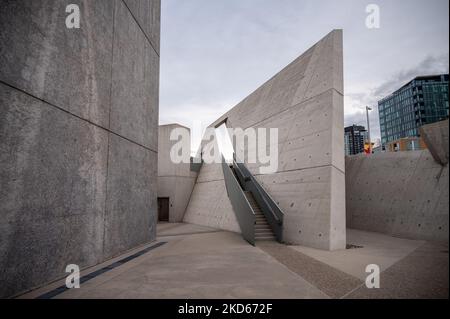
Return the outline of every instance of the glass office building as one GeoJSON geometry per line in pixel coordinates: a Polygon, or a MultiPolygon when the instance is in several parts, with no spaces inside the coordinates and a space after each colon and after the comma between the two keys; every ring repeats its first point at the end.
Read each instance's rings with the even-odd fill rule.
{"type": "Polygon", "coordinates": [[[449,108],[448,95],[449,91],[448,74],[443,75],[429,76],[423,76],[417,77],[389,96],[383,99],[378,102],[381,136],[381,141],[383,145],[407,137],[419,136],[419,127],[423,125],[443,120],[449,118],[449,108]]]}

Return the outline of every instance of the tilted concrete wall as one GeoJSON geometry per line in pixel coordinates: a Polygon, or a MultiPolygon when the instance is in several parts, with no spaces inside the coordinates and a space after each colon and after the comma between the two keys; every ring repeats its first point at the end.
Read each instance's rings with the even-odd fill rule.
{"type": "Polygon", "coordinates": [[[442,166],[435,161],[428,150],[421,151],[390,152],[374,154],[370,156],[359,155],[346,158],[347,225],[351,228],[384,233],[403,238],[443,241],[448,243],[449,199],[449,176],[448,165],[442,166]]]}
{"type": "MultiPolygon", "coordinates": [[[[345,206],[344,124],[343,113],[343,63],[342,30],[334,30],[210,126],[215,127],[226,119],[228,127],[239,128],[279,128],[279,165],[277,173],[265,175],[259,173],[259,165],[247,164],[249,168],[285,213],[283,235],[285,242],[330,250],[345,248],[346,243],[345,206]]],[[[191,200],[188,211],[203,216],[194,222],[210,223],[209,219],[216,219],[216,213],[211,213],[209,201],[217,200],[208,184],[197,183],[194,189],[195,198],[191,200]]],[[[217,177],[204,180],[211,184],[215,182],[219,191],[225,192],[225,186],[222,182],[218,168],[217,177]]],[[[204,166],[199,175],[205,174],[204,170],[214,170],[209,166],[204,166]]]]}
{"type": "Polygon", "coordinates": [[[442,121],[426,125],[420,127],[420,132],[423,139],[429,150],[436,162],[442,165],[448,164],[449,154],[449,119],[442,121]]]}
{"type": "MultiPolygon", "coordinates": [[[[158,160],[158,197],[169,197],[169,222],[182,222],[197,176],[197,173],[190,171],[190,163],[173,163],[170,157],[170,151],[172,147],[178,141],[170,141],[170,135],[172,130],[180,128],[191,131],[187,128],[177,124],[170,124],[168,125],[163,125],[159,127],[158,160]]],[[[190,147],[188,151],[190,154],[190,147]]]]}
{"type": "MultiPolygon", "coordinates": [[[[208,161],[203,163],[200,170],[184,216],[184,222],[211,227],[224,230],[241,233],[241,230],[227,192],[221,163],[210,163],[208,161]]],[[[214,150],[218,151],[218,142],[216,134],[208,138],[205,134],[198,151],[196,157],[200,158],[202,154],[213,154],[214,150]]]]}
{"type": "Polygon", "coordinates": [[[66,264],[77,264],[82,268],[94,265],[139,245],[155,239],[156,214],[159,54],[159,28],[160,0],[99,0],[93,1],[69,0],[0,0],[0,281],[0,297],[10,296],[64,276],[66,264]],[[81,15],[81,29],[67,29],[65,25],[67,4],[79,4],[81,15]]]}
{"type": "Polygon", "coordinates": [[[184,222],[212,227],[229,231],[241,233],[232,205],[228,197],[221,164],[203,164],[201,169],[187,208],[184,218],[184,222]]]}

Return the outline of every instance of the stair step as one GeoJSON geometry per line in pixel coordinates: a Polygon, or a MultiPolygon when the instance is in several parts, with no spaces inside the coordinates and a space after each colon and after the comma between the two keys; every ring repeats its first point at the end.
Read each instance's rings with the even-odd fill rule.
{"type": "Polygon", "coordinates": [[[258,241],[274,241],[277,239],[274,237],[260,237],[262,238],[255,237],[255,240],[258,241]]]}
{"type": "Polygon", "coordinates": [[[264,229],[255,229],[255,233],[269,233],[273,234],[273,233],[272,229],[268,228],[264,229]]]}

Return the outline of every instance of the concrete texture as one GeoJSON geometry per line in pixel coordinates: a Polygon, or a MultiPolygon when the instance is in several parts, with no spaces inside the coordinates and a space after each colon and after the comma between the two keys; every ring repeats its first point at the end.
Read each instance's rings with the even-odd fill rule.
{"type": "Polygon", "coordinates": [[[200,171],[184,217],[184,222],[216,228],[240,233],[241,231],[230,201],[228,197],[221,164],[205,164],[204,162],[200,171]]]}
{"type": "MultiPolygon", "coordinates": [[[[113,67],[112,79],[110,125],[111,130],[133,141],[157,152],[158,135],[157,131],[158,123],[159,80],[159,57],[152,47],[123,1],[118,1],[116,6],[115,19],[115,27],[113,67]]],[[[149,3],[156,3],[156,1],[147,1],[149,3]]]]}
{"type": "MultiPolygon", "coordinates": [[[[179,222],[183,221],[184,215],[198,174],[190,170],[190,163],[173,163],[170,157],[170,151],[172,147],[178,141],[170,141],[170,134],[173,129],[182,128],[188,130],[190,129],[187,128],[177,124],[159,126],[158,155],[158,197],[165,197],[169,198],[169,222],[179,222]]],[[[190,149],[188,151],[190,155],[190,149]]]]}
{"type": "Polygon", "coordinates": [[[94,265],[102,259],[103,219],[106,192],[106,169],[108,138],[107,132],[8,86],[0,84],[0,252],[0,296],[5,297],[41,284],[63,275],[68,261],[75,261],[81,265],[94,265]]]}
{"type": "Polygon", "coordinates": [[[346,158],[347,224],[349,228],[383,233],[403,238],[448,242],[449,230],[448,226],[449,216],[449,179],[448,165],[442,166],[436,162],[428,150],[418,151],[377,153],[370,156],[360,155],[346,158]]]}
{"type": "MultiPolygon", "coordinates": [[[[74,263],[83,268],[95,265],[138,245],[154,240],[156,229],[156,186],[159,56],[122,0],[74,1],[39,0],[33,1],[20,0],[16,1],[0,0],[0,174],[1,178],[0,197],[0,297],[7,297],[65,276],[65,265],[74,263]],[[78,4],[81,12],[81,29],[66,29],[66,7],[70,3],[78,4]]],[[[155,8],[150,18],[159,12],[159,1],[140,1],[155,8]]],[[[147,23],[159,24],[159,17],[147,23]]],[[[159,38],[156,27],[152,32],[159,38]]]]}
{"type": "Polygon", "coordinates": [[[114,1],[106,0],[95,1],[49,0],[28,1],[24,0],[13,1],[1,0],[0,25],[1,34],[0,41],[0,80],[96,124],[108,127],[109,119],[113,30],[114,1]],[[66,6],[73,3],[79,5],[82,18],[80,30],[66,29],[65,20],[68,15],[65,11],[66,6]]]}
{"type": "MultiPolygon", "coordinates": [[[[237,128],[279,128],[279,166],[275,174],[260,175],[259,168],[263,165],[247,163],[249,168],[284,212],[283,240],[288,243],[299,244],[327,250],[344,249],[346,243],[345,232],[345,184],[343,98],[343,57],[342,30],[334,30],[228,112],[210,126],[214,127],[226,120],[227,127],[237,128]]],[[[206,202],[211,195],[206,192],[202,201],[206,202]]],[[[206,215],[208,210],[201,213],[206,215]]]]}
{"type": "Polygon", "coordinates": [[[108,191],[105,210],[105,219],[104,258],[109,258],[138,245],[154,240],[156,236],[157,206],[156,198],[157,190],[157,156],[154,152],[111,134],[109,148],[108,181],[107,189],[108,191]]]}
{"type": "Polygon", "coordinates": [[[371,264],[375,264],[379,266],[381,271],[384,271],[410,254],[416,249],[424,244],[424,241],[401,239],[382,234],[349,229],[347,229],[347,238],[348,244],[353,245],[353,248],[344,250],[334,251],[327,251],[310,248],[302,246],[290,246],[289,248],[297,251],[354,277],[364,281],[368,274],[365,271],[367,265],[371,264]]]}
{"type": "Polygon", "coordinates": [[[140,27],[144,32],[150,43],[158,55],[159,57],[160,45],[160,26],[161,4],[161,0],[123,0],[129,9],[135,19],[137,20],[140,27]]]}
{"type": "Polygon", "coordinates": [[[420,134],[436,162],[444,166],[448,164],[449,154],[449,119],[442,121],[426,125],[420,127],[420,134]]]}

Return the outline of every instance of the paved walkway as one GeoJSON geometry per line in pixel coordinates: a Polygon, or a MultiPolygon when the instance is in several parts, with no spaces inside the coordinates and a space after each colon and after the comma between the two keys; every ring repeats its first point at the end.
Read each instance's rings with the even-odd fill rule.
{"type": "MultiPolygon", "coordinates": [[[[239,234],[188,224],[166,224],[158,224],[158,243],[165,243],[153,249],[154,243],[141,247],[111,261],[87,270],[82,275],[91,274],[95,271],[100,274],[83,283],[80,289],[60,290],[53,298],[327,298],[337,298],[448,297],[448,248],[418,241],[407,241],[377,234],[348,230],[349,243],[364,247],[334,252],[325,252],[297,246],[287,246],[272,242],[261,242],[255,247],[245,242],[239,234]],[[369,290],[364,285],[364,271],[367,263],[378,263],[383,270],[381,283],[383,289],[369,290]],[[146,248],[147,252],[141,255],[132,255],[146,248]],[[120,261],[129,256],[135,256],[125,263],[120,261]]],[[[65,282],[60,281],[23,296],[23,298],[34,298],[53,291],[65,282]]]]}

